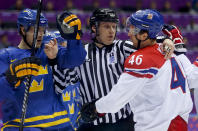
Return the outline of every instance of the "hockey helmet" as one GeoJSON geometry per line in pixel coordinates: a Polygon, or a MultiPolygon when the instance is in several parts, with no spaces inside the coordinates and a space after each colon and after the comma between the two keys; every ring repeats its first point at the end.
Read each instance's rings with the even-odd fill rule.
{"type": "Polygon", "coordinates": [[[119,21],[119,19],[115,11],[111,9],[105,8],[99,8],[101,9],[97,9],[95,10],[90,18],[90,27],[94,26],[92,25],[97,25],[97,23],[102,22],[113,22],[118,23],[119,21]]]}
{"type": "MultiPolygon", "coordinates": [[[[140,10],[132,14],[127,20],[126,25],[134,25],[135,27],[135,32],[137,33],[141,31],[142,30],[147,31],[148,33],[148,38],[155,39],[157,36],[161,31],[164,25],[164,21],[163,17],[158,11],[149,9],[144,9],[146,10],[140,10]]],[[[126,27],[127,29],[130,27],[126,27]]]]}
{"type": "MultiPolygon", "coordinates": [[[[36,18],[37,12],[36,10],[28,9],[24,9],[24,10],[20,12],[18,16],[17,23],[18,31],[20,30],[20,26],[24,26],[26,31],[28,31],[28,30],[30,26],[34,26],[36,23],[36,18]]],[[[39,26],[46,27],[48,26],[48,22],[44,15],[41,13],[40,18],[39,26]]]]}
{"type": "Polygon", "coordinates": [[[62,38],[59,31],[55,31],[49,32],[47,31],[43,38],[43,43],[48,43],[49,41],[54,39],[55,38],[59,44],[66,41],[64,38],[62,38]]]}

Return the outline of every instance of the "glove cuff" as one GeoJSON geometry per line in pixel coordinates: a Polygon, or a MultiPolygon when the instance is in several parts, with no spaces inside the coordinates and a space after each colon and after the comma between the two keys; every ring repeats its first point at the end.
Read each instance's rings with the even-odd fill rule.
{"type": "Polygon", "coordinates": [[[180,44],[175,44],[175,50],[176,52],[185,53],[187,52],[186,45],[183,43],[178,43],[180,44]]]}
{"type": "Polygon", "coordinates": [[[50,59],[48,58],[49,65],[52,66],[56,65],[57,63],[57,57],[53,59],[50,59]]]}
{"type": "Polygon", "coordinates": [[[105,113],[97,113],[98,117],[102,117],[105,116],[105,113]]]}
{"type": "Polygon", "coordinates": [[[16,82],[17,84],[18,79],[14,76],[12,75],[9,69],[8,69],[5,74],[6,78],[6,79],[10,85],[11,84],[13,86],[15,86],[16,82]]]}

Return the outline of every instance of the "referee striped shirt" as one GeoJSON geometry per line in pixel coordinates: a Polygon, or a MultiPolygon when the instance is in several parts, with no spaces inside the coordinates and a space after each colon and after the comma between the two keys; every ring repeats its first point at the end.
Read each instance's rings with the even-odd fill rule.
{"type": "MultiPolygon", "coordinates": [[[[131,41],[114,40],[113,44],[108,46],[105,46],[101,48],[97,47],[94,43],[88,44],[85,45],[85,50],[87,51],[87,55],[84,63],[75,69],[77,72],[81,84],[80,91],[82,99],[82,103],[84,104],[98,98],[100,98],[108,94],[112,88],[117,82],[121,74],[124,70],[124,62],[127,57],[132,53],[136,51],[131,41]]],[[[120,119],[125,118],[131,114],[131,110],[129,106],[129,104],[128,104],[124,107],[118,112],[114,114],[110,113],[105,115],[105,117],[100,118],[94,121],[94,125],[97,125],[101,123],[114,123],[120,119]]],[[[58,79],[58,74],[60,73],[56,73],[56,79],[58,79]]]]}

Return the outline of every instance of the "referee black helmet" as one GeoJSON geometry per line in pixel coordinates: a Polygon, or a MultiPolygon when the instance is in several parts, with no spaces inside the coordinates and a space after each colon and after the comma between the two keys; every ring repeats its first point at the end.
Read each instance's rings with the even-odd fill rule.
{"type": "Polygon", "coordinates": [[[105,8],[99,8],[101,9],[97,9],[95,10],[90,18],[90,27],[95,26],[96,28],[99,24],[99,22],[110,22],[119,23],[119,19],[115,11],[111,9],[105,8]]]}

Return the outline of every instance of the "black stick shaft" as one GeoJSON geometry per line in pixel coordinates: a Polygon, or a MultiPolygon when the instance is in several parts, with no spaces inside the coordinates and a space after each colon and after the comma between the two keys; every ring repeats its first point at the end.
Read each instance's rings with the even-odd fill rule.
{"type": "Polygon", "coordinates": [[[22,112],[20,124],[20,128],[19,131],[23,131],[23,127],[26,113],[27,109],[28,100],[29,92],[31,81],[31,76],[27,77],[27,83],[25,89],[23,103],[22,108],[22,112]]]}
{"type": "Polygon", "coordinates": [[[42,0],[38,0],[38,6],[36,19],[36,23],[34,29],[33,41],[32,48],[32,52],[31,56],[34,56],[35,54],[36,43],[39,29],[40,17],[42,5],[42,0]]]}
{"type": "MultiPolygon", "coordinates": [[[[27,83],[25,89],[23,103],[22,108],[22,112],[20,124],[20,128],[19,131],[23,131],[25,117],[27,110],[28,103],[29,91],[31,84],[31,76],[28,76],[27,79],[27,83]]],[[[42,6],[42,0],[38,0],[38,6],[36,18],[36,23],[34,29],[33,41],[32,45],[32,49],[31,56],[34,56],[35,54],[36,43],[38,34],[40,19],[41,10],[42,6]]]]}

